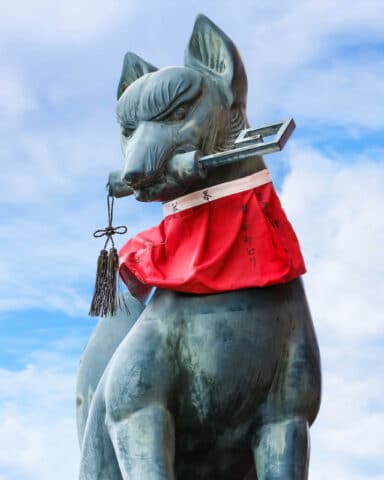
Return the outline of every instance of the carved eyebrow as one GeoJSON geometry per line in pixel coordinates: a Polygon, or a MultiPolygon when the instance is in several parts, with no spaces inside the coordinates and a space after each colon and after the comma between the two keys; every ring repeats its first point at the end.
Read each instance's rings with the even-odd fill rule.
{"type": "Polygon", "coordinates": [[[183,96],[182,98],[178,97],[168,108],[158,115],[151,120],[153,120],[160,121],[168,117],[175,110],[179,107],[184,106],[188,108],[188,110],[192,108],[193,103],[192,102],[196,99],[200,97],[201,93],[201,91],[200,90],[197,94],[190,98],[187,97],[187,95],[183,96]]]}
{"type": "Polygon", "coordinates": [[[164,115],[175,108],[180,104],[190,102],[199,95],[201,90],[202,78],[201,74],[191,69],[183,67],[171,67],[144,76],[139,79],[128,87],[119,100],[117,108],[117,114],[119,122],[125,127],[134,128],[141,121],[152,120],[164,115]]]}

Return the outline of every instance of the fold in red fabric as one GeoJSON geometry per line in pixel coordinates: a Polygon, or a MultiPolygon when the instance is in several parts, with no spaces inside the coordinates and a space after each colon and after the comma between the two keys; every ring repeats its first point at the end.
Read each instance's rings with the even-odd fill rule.
{"type": "Polygon", "coordinates": [[[144,231],[131,239],[122,247],[119,253],[120,264],[119,269],[121,277],[134,296],[142,284],[173,290],[198,294],[205,294],[251,287],[258,287],[287,282],[303,274],[306,270],[297,237],[282,208],[272,182],[255,188],[227,196],[169,215],[157,226],[144,231]]]}

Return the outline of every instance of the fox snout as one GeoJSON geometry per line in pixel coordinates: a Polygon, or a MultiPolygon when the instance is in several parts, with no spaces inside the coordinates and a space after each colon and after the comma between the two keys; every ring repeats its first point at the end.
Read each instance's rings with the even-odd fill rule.
{"type": "Polygon", "coordinates": [[[167,128],[162,124],[154,122],[142,122],[129,139],[122,138],[122,145],[125,162],[122,172],[122,180],[126,182],[131,188],[136,189],[151,183],[163,174],[167,161],[170,157],[175,147],[172,144],[172,132],[167,132],[167,128]]]}

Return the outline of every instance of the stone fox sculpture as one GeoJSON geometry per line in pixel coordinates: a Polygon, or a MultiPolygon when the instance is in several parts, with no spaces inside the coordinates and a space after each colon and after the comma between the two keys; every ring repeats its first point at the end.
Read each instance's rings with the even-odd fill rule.
{"type": "MultiPolygon", "coordinates": [[[[301,279],[296,279],[264,287],[244,288],[211,294],[197,294],[159,288],[116,350],[104,371],[92,400],[84,435],[80,473],[80,480],[250,480],[303,480],[308,478],[309,428],[318,413],[320,398],[320,362],[316,338],[301,279]]],[[[217,168],[205,175],[195,164],[183,165],[182,159],[194,150],[206,154],[230,148],[241,129],[247,126],[246,109],[247,80],[243,64],[232,41],[206,17],[199,15],[196,21],[185,56],[185,66],[157,69],[130,52],[126,55],[118,91],[118,118],[121,125],[125,163],[122,172],[111,174],[109,184],[110,194],[121,196],[133,193],[138,200],[167,202],[186,194],[248,176],[266,168],[261,157],[217,168]]]]}

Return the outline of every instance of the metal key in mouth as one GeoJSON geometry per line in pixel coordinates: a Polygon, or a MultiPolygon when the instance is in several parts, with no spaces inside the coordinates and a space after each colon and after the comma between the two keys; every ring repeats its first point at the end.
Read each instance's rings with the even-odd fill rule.
{"type": "Polygon", "coordinates": [[[204,178],[207,174],[208,170],[216,168],[220,166],[254,158],[263,155],[279,151],[283,149],[290,136],[295,128],[295,123],[292,118],[288,120],[267,125],[262,127],[252,128],[242,130],[231,149],[222,152],[201,156],[200,152],[195,150],[184,153],[177,154],[171,158],[167,166],[167,171],[181,182],[187,180],[204,178]],[[271,140],[266,142],[264,138],[274,136],[271,140]]]}
{"type": "Polygon", "coordinates": [[[296,126],[292,118],[288,120],[267,125],[262,127],[252,128],[242,130],[231,149],[221,152],[204,156],[198,159],[199,164],[202,169],[211,169],[223,165],[237,162],[251,158],[257,155],[263,155],[283,150],[286,143],[296,126]],[[265,142],[264,138],[274,136],[272,140],[265,142]]]}

